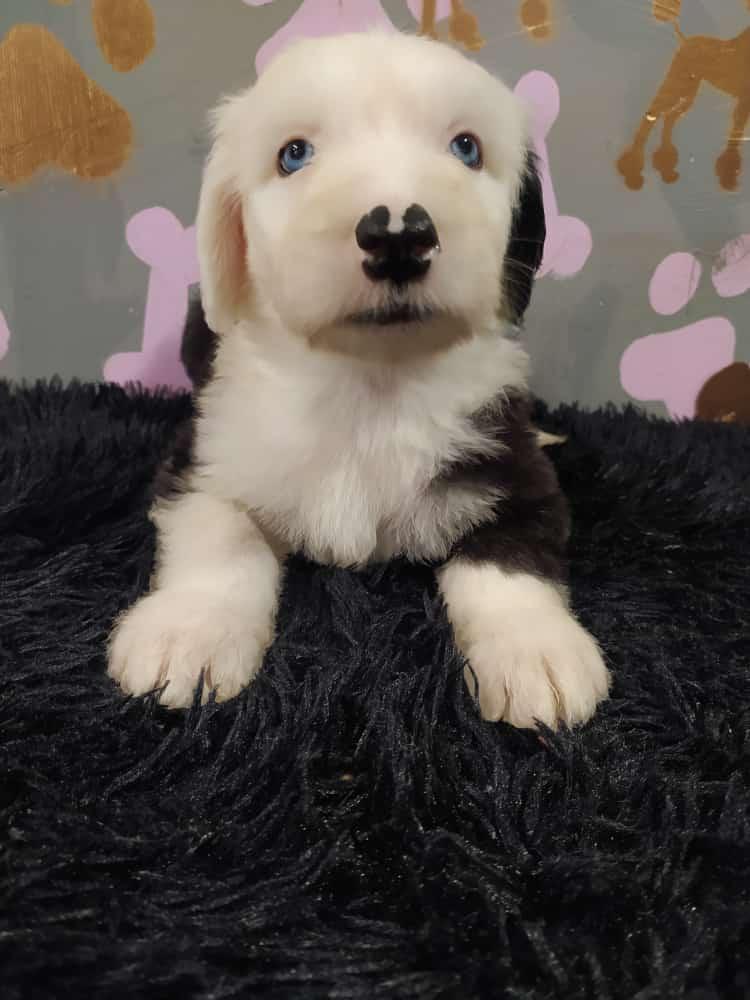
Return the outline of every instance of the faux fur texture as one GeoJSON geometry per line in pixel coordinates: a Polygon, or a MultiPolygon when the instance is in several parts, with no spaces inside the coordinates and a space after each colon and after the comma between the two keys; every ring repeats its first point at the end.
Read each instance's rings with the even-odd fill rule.
{"type": "Polygon", "coordinates": [[[430,572],[398,565],[357,575],[294,562],[288,575],[277,640],[258,679],[235,701],[172,714],[148,701],[126,701],[105,674],[103,645],[112,617],[147,585],[154,540],[145,515],[151,477],[177,420],[189,412],[188,400],[131,396],[116,388],[48,386],[19,390],[0,385],[0,977],[2,1000],[36,998],[446,998],[708,998],[750,996],[750,664],[748,660],[750,529],[750,452],[746,430],[726,425],[674,425],[616,412],[542,414],[544,427],[570,436],[553,452],[573,508],[572,589],[575,608],[605,649],[614,677],[613,696],[582,731],[539,735],[481,722],[465,686],[430,572]]]}

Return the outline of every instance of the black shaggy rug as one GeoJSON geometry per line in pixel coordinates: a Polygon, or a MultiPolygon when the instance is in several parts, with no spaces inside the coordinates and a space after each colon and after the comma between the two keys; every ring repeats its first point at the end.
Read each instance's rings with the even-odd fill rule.
{"type": "Polygon", "coordinates": [[[550,998],[747,998],[750,992],[750,434],[735,426],[667,424],[626,411],[540,413],[545,426],[570,435],[554,453],[575,514],[572,587],[576,609],[604,646],[615,680],[612,700],[581,730],[540,735],[481,722],[469,697],[429,572],[397,565],[357,575],[296,562],[290,567],[277,641],[254,685],[234,702],[172,714],[149,701],[124,700],[105,675],[103,644],[112,617],[146,587],[154,543],[144,511],[150,478],[188,399],[131,396],[113,387],[52,385],[19,390],[0,385],[0,992],[2,1000],[154,998],[550,998]]]}

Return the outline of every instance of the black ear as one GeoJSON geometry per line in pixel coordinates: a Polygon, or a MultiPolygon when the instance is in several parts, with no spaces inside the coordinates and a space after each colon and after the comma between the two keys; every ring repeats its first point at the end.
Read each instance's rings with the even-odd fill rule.
{"type": "Polygon", "coordinates": [[[546,231],[542,188],[536,155],[529,151],[526,158],[525,172],[518,202],[514,210],[510,235],[506,252],[503,281],[503,301],[508,319],[515,324],[520,324],[529,303],[534,280],[542,261],[546,231]]]}
{"type": "Polygon", "coordinates": [[[181,360],[196,390],[202,388],[210,379],[218,341],[218,337],[208,326],[200,296],[190,300],[181,346],[181,360]]]}

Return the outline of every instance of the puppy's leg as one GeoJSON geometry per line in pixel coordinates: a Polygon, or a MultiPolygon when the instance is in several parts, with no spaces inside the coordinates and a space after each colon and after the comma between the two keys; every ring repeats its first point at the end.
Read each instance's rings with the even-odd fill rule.
{"type": "Polygon", "coordinates": [[[248,513],[230,503],[199,492],[188,492],[175,500],[158,503],[151,514],[158,531],[158,561],[151,591],[122,616],[114,628],[109,649],[109,673],[127,693],[142,695],[166,684],[160,700],[171,708],[189,706],[202,672],[204,676],[204,701],[208,687],[214,689],[220,701],[233,697],[249,682],[261,665],[263,654],[272,639],[282,564],[248,513]]]}
{"type": "Polygon", "coordinates": [[[553,728],[559,720],[570,726],[590,719],[598,703],[608,695],[609,678],[596,643],[571,614],[563,588],[531,574],[504,570],[501,565],[455,558],[440,571],[439,580],[458,645],[474,672],[466,670],[466,682],[473,691],[475,676],[482,715],[489,720],[504,720],[520,728],[532,728],[538,720],[553,728]]]}
{"type": "MultiPolygon", "coordinates": [[[[596,643],[576,620],[569,607],[565,585],[564,553],[569,527],[568,509],[551,463],[539,446],[524,403],[509,401],[502,413],[497,435],[504,449],[486,469],[473,470],[473,481],[480,486],[482,479],[503,489],[506,497],[498,503],[494,519],[480,526],[459,542],[450,560],[439,570],[438,578],[457,643],[476,677],[480,707],[485,719],[507,721],[521,728],[533,727],[538,720],[553,728],[559,720],[569,725],[587,720],[608,691],[609,676],[596,643]]],[[[467,668],[467,682],[473,690],[474,678],[467,668]]]]}

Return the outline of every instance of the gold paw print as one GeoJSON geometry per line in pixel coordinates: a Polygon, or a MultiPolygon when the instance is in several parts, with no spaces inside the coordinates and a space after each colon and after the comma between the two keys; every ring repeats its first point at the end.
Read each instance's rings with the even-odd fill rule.
{"type": "MultiPolygon", "coordinates": [[[[0,116],[0,183],[15,184],[28,180],[43,167],[54,166],[87,180],[110,176],[126,162],[132,152],[133,132],[130,116],[121,105],[91,78],[53,33],[40,24],[24,23],[15,25],[0,43],[0,91],[3,95],[3,112],[0,116]]],[[[124,73],[132,71],[146,59],[155,46],[155,19],[150,0],[91,0],[92,23],[100,51],[113,69],[124,73]]],[[[49,0],[57,6],[69,6],[74,0],[49,0]]]]}
{"type": "Polygon", "coordinates": [[[541,41],[550,38],[552,34],[553,21],[552,0],[522,0],[519,11],[519,17],[522,25],[533,39],[541,41]]]}
{"type": "MultiPolygon", "coordinates": [[[[485,40],[481,34],[478,18],[465,5],[464,0],[451,0],[451,11],[447,27],[448,37],[470,51],[477,51],[485,45],[485,40]]],[[[437,0],[423,0],[420,33],[433,38],[441,38],[440,25],[437,21],[437,0]]]]}

